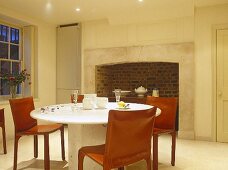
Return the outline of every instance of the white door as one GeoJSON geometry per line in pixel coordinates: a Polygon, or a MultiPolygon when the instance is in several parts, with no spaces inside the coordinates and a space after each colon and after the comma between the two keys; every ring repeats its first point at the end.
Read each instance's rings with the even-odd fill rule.
{"type": "Polygon", "coordinates": [[[222,142],[228,142],[228,30],[218,30],[217,33],[217,141],[222,142]]]}

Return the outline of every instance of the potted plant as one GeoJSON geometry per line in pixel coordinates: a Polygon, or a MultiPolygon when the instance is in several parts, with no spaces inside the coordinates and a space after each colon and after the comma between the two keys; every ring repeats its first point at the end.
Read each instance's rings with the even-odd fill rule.
{"type": "MultiPolygon", "coordinates": [[[[30,78],[30,74],[28,74],[26,69],[22,70],[21,72],[17,73],[1,73],[0,76],[2,79],[3,81],[4,79],[9,86],[10,88],[10,93],[12,98],[15,98],[16,96],[16,92],[18,84],[19,85],[23,82],[25,82],[25,80],[29,80],[30,78]]],[[[31,84],[31,82],[28,83],[31,84]]]]}

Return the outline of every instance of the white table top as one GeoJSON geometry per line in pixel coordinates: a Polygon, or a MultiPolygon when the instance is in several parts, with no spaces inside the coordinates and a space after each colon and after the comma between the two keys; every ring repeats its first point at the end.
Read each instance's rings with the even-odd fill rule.
{"type": "MultiPolygon", "coordinates": [[[[152,108],[153,106],[143,104],[129,103],[129,109],[118,109],[117,103],[113,102],[109,102],[106,109],[100,109],[96,108],[91,110],[84,110],[82,107],[82,103],[78,103],[76,108],[74,104],[63,104],[47,106],[42,108],[35,109],[35,110],[31,112],[31,117],[42,120],[54,122],[58,123],[73,124],[104,124],[108,122],[108,114],[109,110],[134,111],[132,110],[146,110],[152,108]]],[[[157,116],[161,113],[161,109],[157,109],[157,111],[156,116],[157,116]]]]}

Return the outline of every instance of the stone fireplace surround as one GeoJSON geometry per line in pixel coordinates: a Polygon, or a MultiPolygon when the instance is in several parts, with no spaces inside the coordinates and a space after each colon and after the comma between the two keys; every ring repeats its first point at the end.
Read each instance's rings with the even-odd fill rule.
{"type": "Polygon", "coordinates": [[[138,62],[171,62],[179,64],[179,129],[178,136],[181,138],[190,139],[194,139],[194,103],[193,99],[194,91],[194,45],[191,41],[187,43],[169,44],[155,45],[139,46],[123,47],[119,47],[99,49],[86,49],[84,52],[84,93],[96,93],[95,80],[95,67],[99,65],[111,65],[116,64],[138,62]]]}

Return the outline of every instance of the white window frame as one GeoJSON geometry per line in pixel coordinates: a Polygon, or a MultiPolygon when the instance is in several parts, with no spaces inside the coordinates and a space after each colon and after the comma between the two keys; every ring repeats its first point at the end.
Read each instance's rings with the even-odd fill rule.
{"type": "MultiPolygon", "coordinates": [[[[22,71],[24,67],[24,58],[22,54],[23,52],[23,28],[21,27],[19,27],[15,25],[0,21],[0,24],[5,26],[9,27],[8,42],[5,42],[0,40],[1,44],[2,43],[8,44],[8,59],[0,58],[0,61],[6,61],[10,62],[10,68],[11,68],[10,72],[12,72],[12,62],[16,62],[20,63],[20,70],[18,71],[22,71]],[[10,45],[12,45],[10,44],[19,46],[19,60],[16,60],[10,59],[10,45]],[[9,28],[15,28],[19,30],[19,44],[12,43],[10,41],[11,33],[11,29],[9,28]]],[[[10,93],[9,95],[1,95],[0,93],[0,99],[4,99],[10,97],[10,93]]],[[[23,93],[23,89],[24,91],[23,84],[21,84],[21,92],[18,94],[16,95],[21,96],[23,93]]]]}

